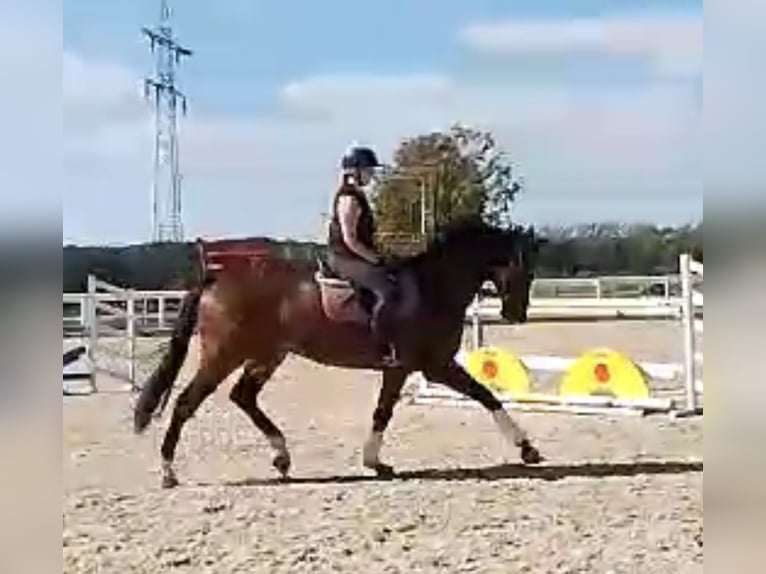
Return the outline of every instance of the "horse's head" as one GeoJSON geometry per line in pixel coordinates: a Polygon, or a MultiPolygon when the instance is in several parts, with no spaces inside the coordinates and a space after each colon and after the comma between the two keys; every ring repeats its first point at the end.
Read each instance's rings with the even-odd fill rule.
{"type": "Polygon", "coordinates": [[[501,315],[507,322],[518,323],[526,321],[535,262],[540,240],[536,238],[532,228],[514,227],[510,229],[502,229],[474,220],[454,223],[441,233],[438,241],[454,268],[459,269],[463,275],[481,283],[488,281],[493,283],[502,302],[501,315]]]}
{"type": "Polygon", "coordinates": [[[533,228],[526,229],[518,228],[508,231],[504,231],[496,257],[490,260],[485,278],[493,283],[501,301],[501,317],[511,323],[522,323],[526,322],[538,250],[543,240],[535,237],[533,228]]]}

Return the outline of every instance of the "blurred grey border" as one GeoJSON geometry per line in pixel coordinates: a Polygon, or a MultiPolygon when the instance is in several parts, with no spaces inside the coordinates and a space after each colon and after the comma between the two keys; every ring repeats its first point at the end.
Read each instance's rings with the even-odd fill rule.
{"type": "Polygon", "coordinates": [[[705,448],[708,461],[705,480],[706,526],[706,570],[712,572],[762,572],[766,531],[766,415],[766,326],[766,105],[766,66],[762,63],[766,48],[766,3],[761,0],[711,0],[704,4],[704,154],[701,167],[704,177],[706,263],[713,265],[711,279],[705,286],[706,307],[705,392],[705,448]]]}

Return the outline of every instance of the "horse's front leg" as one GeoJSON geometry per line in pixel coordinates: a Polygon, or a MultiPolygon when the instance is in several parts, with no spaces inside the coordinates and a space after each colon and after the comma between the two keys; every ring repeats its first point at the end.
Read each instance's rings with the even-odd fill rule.
{"type": "Polygon", "coordinates": [[[476,400],[489,411],[505,440],[520,449],[523,462],[527,464],[535,464],[541,462],[542,458],[537,448],[532,445],[525,430],[507,413],[502,404],[491,391],[471,377],[455,360],[450,360],[448,363],[431,367],[423,370],[423,375],[431,382],[438,384],[443,384],[469,398],[476,400]]]}
{"type": "Polygon", "coordinates": [[[383,380],[376,407],[374,412],[371,432],[363,447],[363,465],[373,470],[381,477],[391,477],[394,473],[393,467],[380,461],[380,452],[383,441],[383,435],[392,417],[394,408],[400,397],[402,389],[407,377],[408,373],[405,369],[393,368],[383,370],[383,380]]]}

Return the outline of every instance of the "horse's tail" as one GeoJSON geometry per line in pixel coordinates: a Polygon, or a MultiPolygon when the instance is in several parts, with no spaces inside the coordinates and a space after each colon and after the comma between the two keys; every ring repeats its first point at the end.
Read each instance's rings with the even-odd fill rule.
{"type": "Polygon", "coordinates": [[[146,429],[159,404],[159,413],[163,410],[169,397],[174,382],[182,366],[187,354],[190,340],[194,332],[197,321],[199,305],[203,293],[209,282],[206,281],[201,285],[189,291],[183,299],[178,317],[174,325],[168,348],[165,351],[159,364],[142,388],[134,409],[134,429],[136,433],[141,433],[146,429]]]}

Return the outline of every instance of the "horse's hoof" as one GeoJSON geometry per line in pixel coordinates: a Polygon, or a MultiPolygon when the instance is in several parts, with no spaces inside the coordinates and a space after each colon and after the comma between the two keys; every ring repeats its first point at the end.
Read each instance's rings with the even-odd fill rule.
{"type": "Polygon", "coordinates": [[[180,484],[177,478],[174,474],[165,474],[162,478],[162,488],[167,489],[174,488],[180,484]]]}
{"type": "Polygon", "coordinates": [[[395,474],[394,468],[390,465],[382,463],[377,463],[373,468],[379,478],[394,478],[395,474]]]}
{"type": "Polygon", "coordinates": [[[526,464],[536,464],[541,463],[543,459],[538,449],[533,446],[526,440],[521,443],[521,455],[522,461],[526,464]]]}
{"type": "Polygon", "coordinates": [[[273,461],[273,465],[275,469],[279,472],[282,478],[286,478],[288,474],[291,464],[290,457],[288,453],[279,453],[274,457],[273,461]]]}

